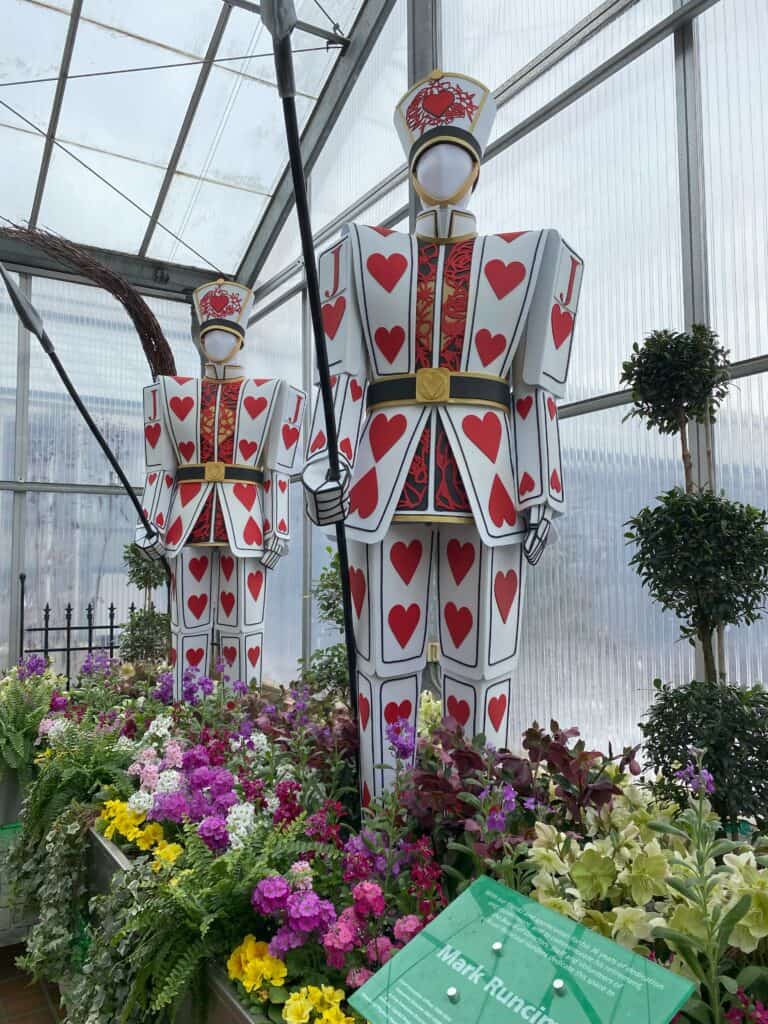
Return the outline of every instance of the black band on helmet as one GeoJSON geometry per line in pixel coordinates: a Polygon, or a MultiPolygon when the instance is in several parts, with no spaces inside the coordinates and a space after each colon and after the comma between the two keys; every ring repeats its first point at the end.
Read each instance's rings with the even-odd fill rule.
{"type": "Polygon", "coordinates": [[[424,133],[421,137],[414,142],[409,152],[409,166],[413,171],[417,160],[424,150],[439,142],[447,142],[456,144],[472,152],[479,162],[482,157],[482,148],[473,134],[463,129],[451,126],[437,126],[424,133]]]}
{"type": "Polygon", "coordinates": [[[245,335],[245,328],[238,323],[227,319],[214,318],[206,321],[200,332],[201,336],[209,331],[213,329],[223,329],[236,334],[244,341],[245,335]]]}

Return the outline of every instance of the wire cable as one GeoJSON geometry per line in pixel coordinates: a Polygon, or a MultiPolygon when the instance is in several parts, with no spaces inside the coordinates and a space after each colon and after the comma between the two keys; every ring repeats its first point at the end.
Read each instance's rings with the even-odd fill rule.
{"type": "MultiPolygon", "coordinates": [[[[314,0],[315,5],[326,18],[331,25],[334,32],[339,35],[343,35],[342,31],[338,22],[333,19],[318,0],[314,0]]],[[[300,50],[293,50],[294,53],[301,52],[300,50]]]]}
{"type": "MultiPolygon", "coordinates": [[[[152,214],[146,210],[139,204],[100,173],[72,152],[54,137],[51,143],[56,146],[113,191],[150,220],[152,219],[152,214]]],[[[157,220],[156,225],[172,237],[183,246],[215,271],[220,276],[226,276],[222,270],[177,234],[157,220]]],[[[47,138],[47,132],[26,117],[5,101],[0,98],[0,106],[5,108],[42,136],[47,138]]]]}

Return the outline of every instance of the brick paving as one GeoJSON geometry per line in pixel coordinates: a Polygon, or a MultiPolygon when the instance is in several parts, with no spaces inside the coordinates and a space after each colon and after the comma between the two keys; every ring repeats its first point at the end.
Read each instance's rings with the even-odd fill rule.
{"type": "Polygon", "coordinates": [[[0,948],[0,1024],[54,1024],[64,1019],[64,1013],[58,1009],[58,991],[55,986],[31,982],[30,978],[15,965],[14,959],[23,952],[23,945],[0,948]]]}

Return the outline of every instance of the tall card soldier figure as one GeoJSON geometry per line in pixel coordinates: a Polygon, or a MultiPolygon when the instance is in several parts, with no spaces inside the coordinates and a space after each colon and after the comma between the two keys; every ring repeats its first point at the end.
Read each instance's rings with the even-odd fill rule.
{"type": "Polygon", "coordinates": [[[144,495],[145,512],[158,530],[158,541],[150,544],[142,527],[137,527],[136,542],[152,558],[166,553],[171,566],[171,660],[175,668],[175,698],[181,698],[183,673],[189,668],[208,671],[216,632],[229,679],[261,680],[267,577],[285,552],[289,537],[289,475],[295,461],[306,396],[304,392],[278,379],[247,379],[236,360],[245,342],[245,329],[252,293],[245,285],[221,280],[198,287],[192,296],[200,329],[198,345],[206,362],[204,377],[162,377],[144,390],[146,477],[144,495]]]}
{"type": "Polygon", "coordinates": [[[358,658],[359,718],[364,800],[385,788],[392,776],[387,726],[404,717],[414,725],[425,653],[428,599],[432,579],[437,589],[444,711],[471,732],[483,732],[496,747],[508,744],[511,673],[517,655],[526,565],[540,560],[553,518],[565,509],[556,400],[564,395],[583,263],[555,230],[517,230],[478,237],[474,217],[467,209],[496,110],[488,88],[464,75],[435,70],[407,92],[396,108],[395,123],[408,157],[413,185],[423,204],[414,236],[378,227],[348,225],[342,239],[319,257],[325,335],[335,392],[340,454],[348,472],[341,485],[326,481],[327,458],[321,408],[315,409],[303,477],[308,515],[323,526],[346,515],[358,658]]]}

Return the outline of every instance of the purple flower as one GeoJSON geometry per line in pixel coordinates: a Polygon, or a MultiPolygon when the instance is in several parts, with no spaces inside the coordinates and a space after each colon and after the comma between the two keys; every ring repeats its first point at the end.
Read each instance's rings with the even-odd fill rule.
{"type": "Polygon", "coordinates": [[[237,794],[231,790],[215,796],[214,801],[214,806],[217,812],[226,813],[227,810],[239,802],[237,794]]]}
{"type": "Polygon", "coordinates": [[[538,803],[535,796],[531,796],[524,800],[523,805],[526,810],[533,811],[535,812],[537,809],[538,803]]]}
{"type": "Polygon", "coordinates": [[[204,841],[211,851],[215,852],[225,849],[229,842],[229,836],[224,818],[217,816],[210,816],[203,819],[200,823],[197,830],[199,836],[204,841]]]}
{"type": "Polygon", "coordinates": [[[182,762],[182,767],[185,772],[190,772],[197,768],[207,766],[211,763],[207,749],[201,745],[197,745],[184,752],[182,762]]]}
{"type": "Polygon", "coordinates": [[[683,770],[676,771],[674,777],[682,782],[694,795],[700,795],[702,792],[708,795],[714,794],[715,790],[714,778],[710,772],[704,768],[698,770],[690,761],[683,770]]]}
{"type": "MultiPolygon", "coordinates": [[[[20,659],[18,663],[18,676],[20,680],[24,680],[34,676],[41,676],[45,673],[47,666],[47,662],[45,656],[32,654],[20,659]]],[[[50,710],[61,710],[52,708],[50,710]]]]}
{"type": "Polygon", "coordinates": [[[249,690],[247,683],[240,680],[235,680],[231,685],[232,692],[236,695],[240,696],[244,696],[248,694],[249,690]]]}
{"type": "Polygon", "coordinates": [[[401,718],[387,726],[386,733],[390,746],[398,759],[405,761],[409,761],[413,755],[415,748],[415,729],[406,718],[401,718]]]}
{"type": "Polygon", "coordinates": [[[320,929],[325,929],[335,921],[336,917],[335,910],[330,902],[322,899],[312,890],[301,890],[291,894],[286,900],[287,924],[296,931],[307,933],[320,929]]]}
{"type": "Polygon", "coordinates": [[[155,795],[153,806],[148,815],[150,819],[173,821],[180,823],[188,813],[187,801],[181,791],[171,793],[163,793],[155,795]]]}
{"type": "Polygon", "coordinates": [[[209,696],[213,693],[214,685],[213,680],[207,676],[203,676],[199,682],[200,689],[205,696],[209,696]]]}
{"type": "Polygon", "coordinates": [[[89,675],[100,674],[105,675],[109,674],[113,666],[113,661],[106,650],[101,650],[94,652],[89,652],[84,660],[81,670],[81,675],[89,675]]]}
{"type": "Polygon", "coordinates": [[[502,809],[505,814],[509,814],[515,809],[519,795],[511,784],[504,784],[502,791],[502,809]]]}
{"type": "Polygon", "coordinates": [[[488,814],[487,821],[487,826],[490,831],[494,831],[503,832],[506,824],[506,814],[501,810],[493,810],[488,814]]]}
{"type": "Polygon", "coordinates": [[[302,946],[307,940],[307,935],[297,932],[288,925],[284,923],[278,930],[269,945],[269,951],[271,955],[280,959],[284,959],[287,953],[292,949],[302,946]]]}
{"type": "Polygon", "coordinates": [[[234,784],[234,778],[231,772],[223,768],[219,768],[214,771],[214,776],[210,783],[210,788],[215,798],[233,790],[234,784]]]}
{"type": "Polygon", "coordinates": [[[193,790],[201,791],[211,787],[216,777],[216,769],[206,765],[193,769],[189,775],[189,781],[190,785],[193,790]]]}
{"type": "Polygon", "coordinates": [[[51,712],[58,712],[66,710],[68,703],[68,699],[66,695],[61,694],[58,690],[54,690],[51,698],[49,707],[51,712]]]}
{"type": "Polygon", "coordinates": [[[260,913],[268,915],[285,909],[286,902],[291,892],[288,882],[280,875],[273,875],[261,880],[252,893],[251,902],[254,908],[260,913]]]}
{"type": "Polygon", "coordinates": [[[157,677],[157,686],[152,692],[151,696],[162,703],[168,705],[173,702],[173,691],[174,681],[173,672],[160,673],[157,677]]]}
{"type": "Polygon", "coordinates": [[[254,726],[251,720],[246,718],[240,724],[238,731],[239,735],[248,740],[252,735],[254,726]]]}

